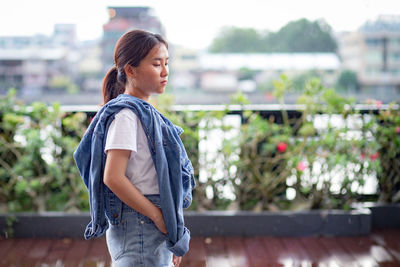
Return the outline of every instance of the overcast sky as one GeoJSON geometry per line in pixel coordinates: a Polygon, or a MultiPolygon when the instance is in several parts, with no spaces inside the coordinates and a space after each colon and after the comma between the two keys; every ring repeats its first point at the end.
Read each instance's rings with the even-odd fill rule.
{"type": "Polygon", "coordinates": [[[323,18],[330,24],[335,31],[350,31],[355,30],[367,20],[373,20],[379,15],[400,15],[400,0],[273,0],[196,0],[152,0],[142,1],[100,0],[2,0],[0,4],[0,36],[31,35],[39,33],[51,35],[55,23],[72,23],[77,24],[77,31],[79,40],[88,40],[98,38],[102,35],[102,25],[108,21],[107,6],[149,6],[154,8],[155,14],[159,17],[165,28],[168,41],[172,43],[199,49],[207,47],[215,36],[223,26],[253,27],[257,29],[275,31],[290,21],[302,18],[313,20],[323,18]]]}

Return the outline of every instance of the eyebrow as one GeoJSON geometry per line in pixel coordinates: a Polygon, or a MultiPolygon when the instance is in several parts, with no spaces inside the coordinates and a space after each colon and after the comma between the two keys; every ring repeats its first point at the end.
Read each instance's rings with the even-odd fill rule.
{"type": "MultiPolygon", "coordinates": [[[[153,58],[153,60],[163,60],[163,58],[153,58]]],[[[169,60],[169,57],[167,57],[166,60],[169,60]]]]}

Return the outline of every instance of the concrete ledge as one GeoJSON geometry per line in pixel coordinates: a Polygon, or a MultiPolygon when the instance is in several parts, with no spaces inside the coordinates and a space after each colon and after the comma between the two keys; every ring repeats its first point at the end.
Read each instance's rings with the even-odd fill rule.
{"type": "Polygon", "coordinates": [[[0,214],[0,224],[1,236],[4,236],[5,229],[7,229],[7,222],[6,224],[7,217],[16,218],[16,221],[12,224],[13,234],[14,237],[60,238],[63,237],[82,237],[85,229],[90,219],[89,213],[84,212],[75,214],[60,212],[45,212],[41,213],[27,213],[5,214],[0,214]]]}
{"type": "Polygon", "coordinates": [[[372,214],[372,227],[375,228],[400,228],[400,203],[392,204],[369,203],[369,204],[364,205],[364,207],[370,209],[372,214]]]}
{"type": "Polygon", "coordinates": [[[214,211],[203,213],[195,212],[186,213],[185,220],[186,225],[190,229],[192,236],[255,236],[259,235],[274,236],[349,236],[366,235],[370,233],[371,229],[371,212],[367,209],[361,209],[363,210],[349,211],[331,210],[291,212],[262,212],[258,213],[241,211],[239,212],[220,212],[214,211]]]}
{"type": "MultiPolygon", "coordinates": [[[[192,236],[255,236],[259,235],[274,236],[349,236],[366,235],[370,233],[371,229],[371,211],[367,209],[361,209],[353,211],[327,210],[305,211],[293,212],[289,211],[273,212],[263,212],[257,213],[249,211],[230,212],[226,211],[185,212],[185,224],[190,230],[192,236]]],[[[0,214],[0,228],[2,237],[7,228],[6,217],[13,216],[17,219],[13,224],[12,228],[14,237],[46,237],[50,238],[73,237],[82,237],[85,229],[90,219],[89,213],[80,213],[74,214],[58,212],[47,212],[43,213],[32,213],[0,214]]]]}

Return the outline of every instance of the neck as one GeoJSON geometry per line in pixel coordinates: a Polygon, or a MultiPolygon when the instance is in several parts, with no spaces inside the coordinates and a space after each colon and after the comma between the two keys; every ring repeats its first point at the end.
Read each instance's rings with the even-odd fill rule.
{"type": "Polygon", "coordinates": [[[148,102],[149,98],[149,95],[146,95],[139,92],[141,91],[135,90],[134,90],[126,88],[124,92],[124,94],[128,94],[132,96],[136,97],[145,101],[148,102]]]}

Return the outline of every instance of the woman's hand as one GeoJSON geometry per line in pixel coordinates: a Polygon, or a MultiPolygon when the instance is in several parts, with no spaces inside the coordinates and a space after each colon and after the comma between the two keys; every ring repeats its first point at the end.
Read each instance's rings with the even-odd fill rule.
{"type": "Polygon", "coordinates": [[[160,208],[157,207],[156,206],[157,210],[155,217],[154,215],[152,219],[157,228],[163,233],[167,235],[168,234],[164,220],[162,214],[162,212],[160,208]]]}
{"type": "MultiPolygon", "coordinates": [[[[167,235],[168,234],[167,231],[165,223],[163,218],[161,209],[157,207],[158,210],[157,215],[153,216],[153,218],[152,219],[158,229],[163,233],[167,235]]],[[[173,257],[172,262],[174,267],[179,267],[182,259],[182,257],[179,257],[175,255],[173,255],[173,257]]]]}
{"type": "Polygon", "coordinates": [[[107,151],[107,156],[103,181],[104,181],[105,185],[125,203],[136,211],[150,218],[154,222],[156,226],[162,233],[167,234],[167,231],[161,209],[155,205],[144,196],[129,180],[125,175],[126,168],[131,151],[130,150],[112,149],[107,151]]]}
{"type": "Polygon", "coordinates": [[[174,267],[179,267],[180,263],[181,263],[182,257],[179,257],[175,255],[173,255],[173,261],[174,267]]]}

